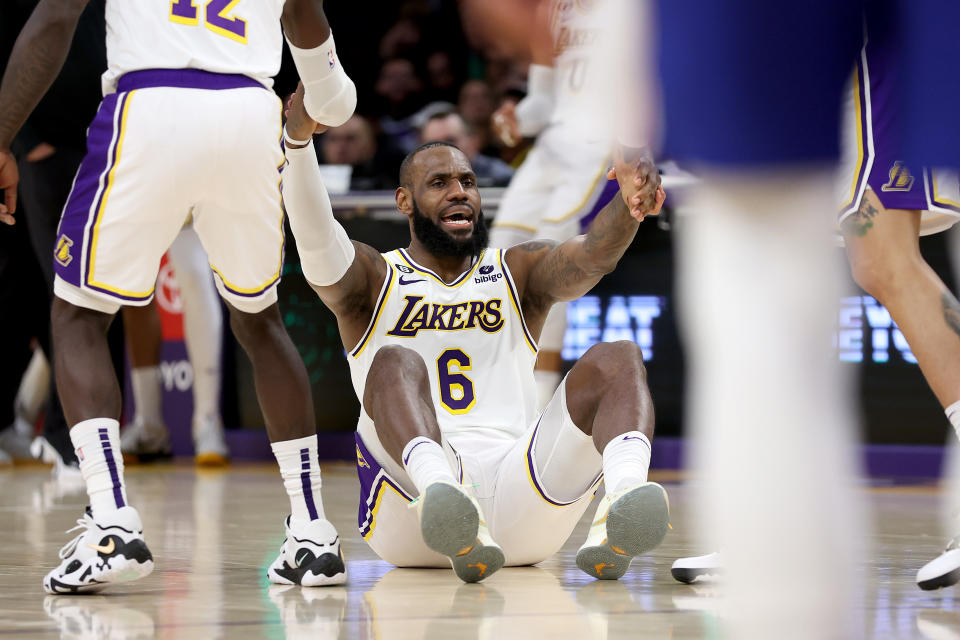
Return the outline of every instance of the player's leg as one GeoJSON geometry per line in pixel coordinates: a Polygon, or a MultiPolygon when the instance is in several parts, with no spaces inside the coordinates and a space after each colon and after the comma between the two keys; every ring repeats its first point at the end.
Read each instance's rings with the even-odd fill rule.
{"type": "Polygon", "coordinates": [[[279,145],[281,102],[273,93],[259,88],[241,88],[201,92],[190,124],[200,132],[215,132],[217,139],[230,142],[207,150],[211,155],[195,177],[207,185],[204,197],[193,207],[194,227],[208,256],[219,293],[228,304],[232,330],[252,362],[257,396],[265,419],[266,427],[290,502],[291,513],[286,526],[287,536],[278,558],[267,571],[271,581],[314,586],[341,584],[347,579],[338,534],[323,512],[314,407],[306,369],[284,326],[277,304],[277,285],[281,276],[284,239],[279,170],[285,160],[279,145]]]}
{"type": "Polygon", "coordinates": [[[127,504],[119,437],[121,397],[106,338],[107,328],[121,304],[146,305],[152,298],[160,259],[180,228],[187,209],[185,190],[168,188],[184,178],[177,163],[159,161],[155,149],[180,142],[169,138],[180,115],[176,103],[158,104],[164,93],[160,88],[107,95],[88,131],[87,152],[62,215],[54,255],[56,300],[53,307],[54,369],[60,396],[92,508],[79,522],[82,533],[61,551],[61,565],[46,576],[43,587],[53,594],[103,589],[107,584],[140,578],[153,570],[153,559],[143,541],[141,520],[136,510],[127,504]]]}
{"type": "Polygon", "coordinates": [[[132,461],[171,456],[171,450],[169,432],[163,418],[162,403],[162,379],[159,365],[162,340],[160,321],[155,301],[143,306],[127,306],[123,308],[122,315],[130,365],[130,374],[135,408],[133,422],[125,427],[121,436],[122,453],[132,461]]]}
{"type": "Polygon", "coordinates": [[[828,174],[788,172],[758,176],[719,172],[707,175],[686,215],[679,218],[681,298],[686,342],[691,364],[689,424],[693,425],[693,461],[706,480],[698,485],[696,510],[708,549],[722,549],[731,625],[739,637],[770,637],[795,624],[815,629],[817,637],[850,636],[843,624],[854,616],[850,609],[862,522],[859,504],[852,497],[852,477],[857,468],[851,442],[850,388],[831,346],[841,269],[830,235],[830,182],[828,174]],[[791,578],[770,589],[771,569],[791,578]]]}
{"type": "Polygon", "coordinates": [[[221,356],[223,325],[221,309],[206,254],[192,226],[186,226],[168,250],[168,256],[173,265],[183,301],[184,335],[187,350],[194,372],[193,387],[194,409],[192,421],[192,431],[195,447],[195,459],[198,465],[215,466],[225,464],[229,458],[220,411],[219,401],[221,382],[221,356]]]}
{"type": "Polygon", "coordinates": [[[486,578],[504,565],[503,551],[490,539],[478,502],[462,488],[443,448],[426,366],[419,354],[403,347],[388,346],[377,350],[368,372],[364,389],[363,408],[375,424],[377,438],[388,455],[396,462],[402,465],[418,492],[417,506],[423,540],[429,548],[448,557],[457,575],[466,582],[475,582],[486,578]]]}

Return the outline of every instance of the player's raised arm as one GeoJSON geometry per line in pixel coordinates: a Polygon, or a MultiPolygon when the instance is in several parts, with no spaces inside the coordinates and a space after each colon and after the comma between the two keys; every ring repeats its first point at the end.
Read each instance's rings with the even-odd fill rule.
{"type": "Polygon", "coordinates": [[[333,36],[323,8],[322,0],[286,0],[281,19],[286,38],[296,67],[305,87],[304,101],[307,112],[312,119],[324,125],[334,127],[344,124],[355,111],[357,99],[355,85],[345,72],[337,55],[333,36]]]}
{"type": "Polygon", "coordinates": [[[359,340],[368,323],[386,272],[386,265],[378,252],[368,245],[351,241],[340,223],[335,220],[327,191],[322,181],[311,136],[322,128],[306,114],[303,104],[303,88],[302,83],[288,105],[285,142],[288,165],[283,173],[283,194],[285,208],[296,240],[304,276],[325,303],[337,317],[344,344],[350,346],[359,340]]]}
{"type": "Polygon", "coordinates": [[[619,149],[615,156],[615,163],[607,177],[617,179],[622,189],[598,215],[586,234],[578,236],[558,245],[536,240],[518,245],[508,250],[506,259],[517,280],[525,313],[533,314],[544,313],[555,302],[575,299],[587,293],[605,275],[614,269],[635,236],[639,223],[644,216],[658,214],[665,198],[656,167],[647,153],[638,153],[628,160],[619,149]]]}
{"type": "Polygon", "coordinates": [[[88,0],[41,0],[33,12],[16,41],[0,86],[0,189],[4,189],[4,205],[0,206],[0,220],[8,224],[14,223],[11,214],[16,210],[16,186],[18,182],[18,173],[10,148],[14,137],[58,74],[68,53],[77,22],[88,0]]]}

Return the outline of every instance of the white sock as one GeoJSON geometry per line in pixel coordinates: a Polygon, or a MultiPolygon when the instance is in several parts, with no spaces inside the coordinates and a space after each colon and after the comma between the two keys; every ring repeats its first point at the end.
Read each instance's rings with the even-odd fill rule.
{"type": "Polygon", "coordinates": [[[402,460],[407,472],[421,495],[429,485],[439,481],[458,484],[441,445],[432,439],[422,436],[418,436],[407,443],[402,452],[402,460]]]}
{"type": "Polygon", "coordinates": [[[131,372],[131,377],[135,406],[135,418],[152,425],[160,425],[164,424],[162,410],[162,380],[159,366],[135,367],[131,372]]]}
{"type": "Polygon", "coordinates": [[[955,430],[958,438],[960,438],[960,399],[958,401],[952,404],[945,409],[946,416],[955,430]]]}
{"type": "Polygon", "coordinates": [[[537,410],[542,412],[552,398],[561,380],[560,372],[536,369],[534,373],[537,392],[537,410]]]}
{"type": "Polygon", "coordinates": [[[272,443],[271,447],[278,462],[286,491],[289,497],[291,506],[291,525],[295,522],[305,522],[325,518],[321,494],[321,473],[318,461],[317,446],[317,439],[315,435],[292,440],[272,443]]]}
{"type": "Polygon", "coordinates": [[[628,487],[641,484],[647,481],[651,452],[651,445],[649,440],[642,432],[634,430],[618,435],[607,444],[602,452],[603,462],[604,483],[608,493],[615,493],[628,487]]]}
{"type": "Polygon", "coordinates": [[[124,468],[122,456],[120,452],[119,421],[108,418],[96,418],[83,421],[73,426],[69,432],[79,463],[80,470],[86,483],[90,504],[95,516],[107,512],[111,512],[127,505],[123,472],[124,468]]]}

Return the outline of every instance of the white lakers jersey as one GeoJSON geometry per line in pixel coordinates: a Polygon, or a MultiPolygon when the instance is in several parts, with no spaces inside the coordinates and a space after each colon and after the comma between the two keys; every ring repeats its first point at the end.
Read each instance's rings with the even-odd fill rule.
{"type": "Polygon", "coordinates": [[[103,77],[104,96],[115,91],[118,78],[127,72],[145,69],[173,69],[192,68],[218,73],[247,75],[269,87],[280,66],[282,47],[282,32],[279,20],[285,0],[108,0],[106,4],[107,48],[108,68],[103,77]]]}
{"type": "MultiPolygon", "coordinates": [[[[367,373],[378,349],[388,345],[402,346],[417,352],[426,364],[440,429],[445,437],[488,434],[497,437],[519,437],[536,415],[534,373],[536,346],[523,320],[516,288],[503,256],[505,250],[487,249],[465,273],[447,285],[432,271],[416,263],[404,249],[383,254],[389,268],[372,319],[364,335],[348,356],[354,388],[362,403],[367,373]]],[[[361,424],[370,417],[361,409],[361,424]]]]}

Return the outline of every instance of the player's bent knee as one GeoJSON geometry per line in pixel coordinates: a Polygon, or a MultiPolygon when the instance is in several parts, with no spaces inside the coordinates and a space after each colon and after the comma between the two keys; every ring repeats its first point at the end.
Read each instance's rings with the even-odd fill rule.
{"type": "Polygon", "coordinates": [[[603,380],[624,379],[635,378],[639,380],[645,380],[646,372],[643,362],[643,356],[641,348],[633,342],[624,340],[606,343],[598,343],[591,347],[582,357],[579,362],[590,365],[603,380]]]}
{"type": "Polygon", "coordinates": [[[368,384],[372,381],[386,375],[394,382],[401,381],[408,383],[421,383],[429,380],[425,363],[418,353],[405,347],[392,345],[388,345],[380,348],[375,354],[369,370],[367,378],[368,384]]]}
{"type": "Polygon", "coordinates": [[[910,279],[909,275],[917,266],[914,258],[897,255],[893,252],[858,251],[849,253],[850,259],[851,273],[855,282],[869,294],[882,302],[891,295],[895,295],[895,291],[910,279]]]}

